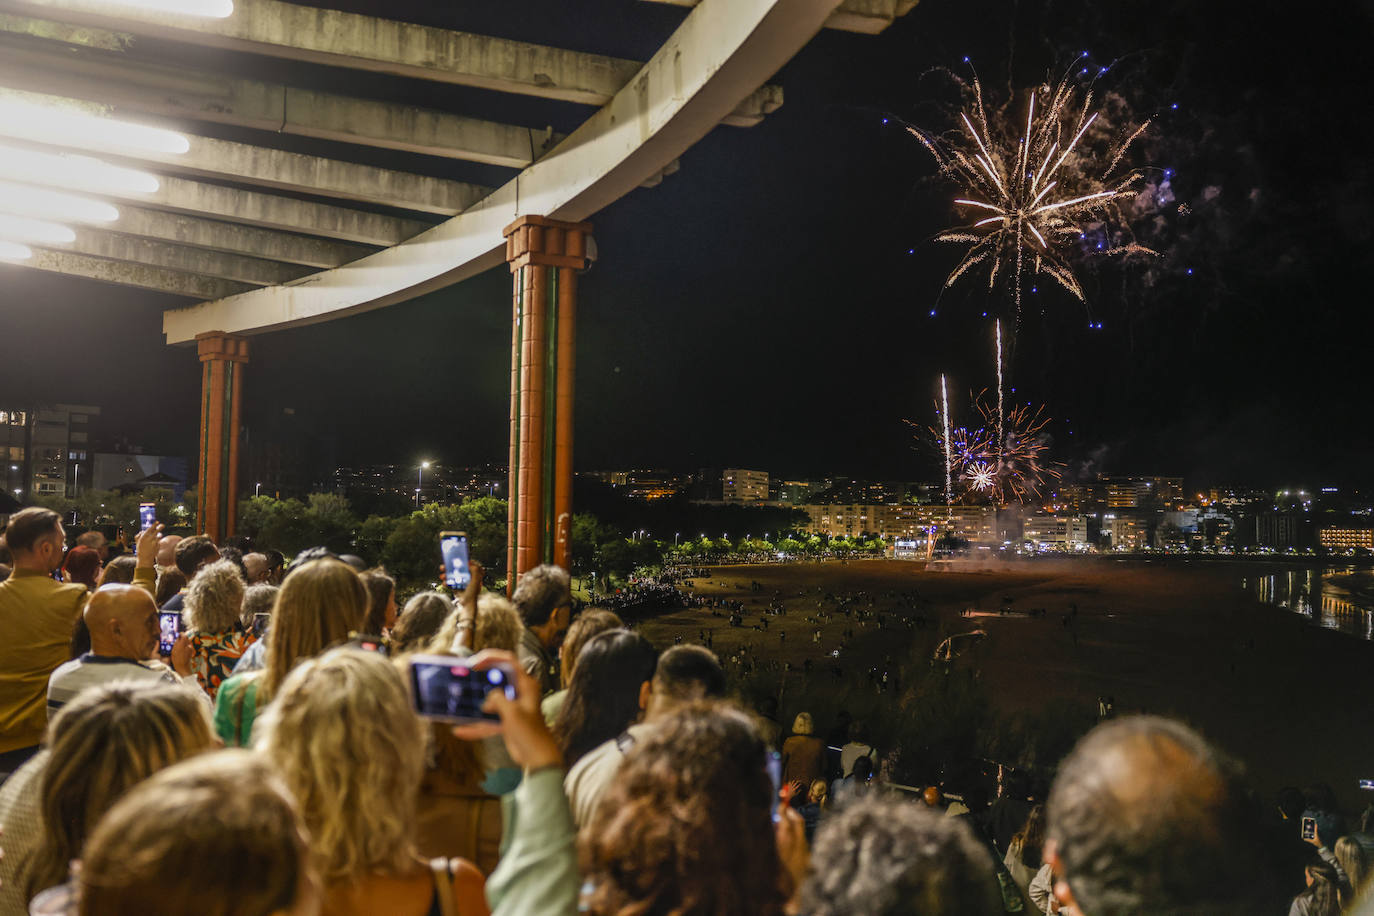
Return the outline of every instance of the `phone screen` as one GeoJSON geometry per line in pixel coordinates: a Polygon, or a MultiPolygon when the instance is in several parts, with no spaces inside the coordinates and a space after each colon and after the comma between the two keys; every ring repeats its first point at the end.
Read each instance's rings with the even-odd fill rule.
{"type": "Polygon", "coordinates": [[[164,657],[170,656],[173,646],[181,634],[181,615],[179,611],[159,611],[159,626],[160,632],[158,650],[160,655],[164,657]]]}
{"type": "Polygon", "coordinates": [[[514,674],[506,665],[500,665],[480,671],[472,669],[462,658],[440,656],[414,656],[410,663],[412,690],[416,712],[426,718],[460,722],[496,720],[496,715],[483,712],[482,707],[490,690],[503,690],[508,698],[515,699],[514,674]]]}
{"type": "Polygon", "coordinates": [[[153,526],[156,522],[156,506],[152,503],[141,503],[139,508],[140,522],[140,530],[145,531],[153,526]]]}
{"type": "Polygon", "coordinates": [[[1316,821],[1314,818],[1304,817],[1301,824],[1302,836],[1303,840],[1316,839],[1316,821]]]}
{"type": "Polygon", "coordinates": [[[1359,788],[1362,790],[1374,790],[1374,779],[1359,779],[1359,788]]]}
{"type": "Polygon", "coordinates": [[[770,810],[774,823],[778,822],[780,818],[778,810],[782,776],[782,763],[780,754],[775,751],[768,751],[766,757],[766,769],[770,778],[772,787],[772,797],[770,810]]]}
{"type": "Polygon", "coordinates": [[[255,612],[253,621],[252,630],[255,636],[260,639],[265,636],[270,624],[271,615],[270,612],[255,612]]]}
{"type": "Polygon", "coordinates": [[[446,584],[457,593],[463,591],[468,587],[471,577],[469,564],[468,543],[466,534],[461,532],[442,532],[440,543],[446,584]]]}

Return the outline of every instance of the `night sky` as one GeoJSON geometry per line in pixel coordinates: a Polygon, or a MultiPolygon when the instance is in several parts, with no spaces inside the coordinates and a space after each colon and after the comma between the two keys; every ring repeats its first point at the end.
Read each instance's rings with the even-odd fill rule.
{"type": "MultiPolygon", "coordinates": [[[[1138,160],[1172,172],[1169,212],[1136,228],[1163,256],[1146,264],[1086,264],[1081,272],[1092,310],[1044,286],[1023,305],[1011,374],[1018,398],[1048,405],[1056,455],[1075,473],[1181,473],[1197,483],[1370,483],[1370,369],[1371,169],[1374,3],[1281,6],[1230,1],[995,3],[926,0],[880,37],[823,31],[776,79],[786,90],[785,106],[753,129],[718,128],[682,157],[682,170],[653,189],[639,189],[594,217],[600,258],[580,284],[577,468],[751,466],[789,475],[935,478],[938,459],[914,446],[905,418],[932,423],[940,371],[960,393],[994,384],[989,315],[1006,314],[1007,299],[976,284],[939,295],[957,251],[925,241],[951,218],[951,188],[932,182],[931,159],[896,123],[940,119],[931,68],[973,59],[990,88],[1030,87],[1088,50],[1115,102],[1141,119],[1160,112],[1138,160]]],[[[245,419],[252,430],[292,425],[318,457],[342,464],[382,461],[503,462],[507,446],[510,276],[504,267],[442,292],[355,318],[254,338],[245,419]]],[[[162,346],[159,312],[178,300],[14,267],[0,268],[0,397],[101,404],[107,428],[152,450],[193,455],[200,380],[193,351],[162,346]]],[[[630,57],[649,55],[681,18],[681,10],[625,0],[440,5],[413,0],[385,3],[386,15],[630,57]]],[[[405,81],[334,76],[330,85],[530,124],[573,127],[588,109],[405,81]]],[[[296,75],[290,64],[226,55],[225,64],[278,78],[296,75]]],[[[442,162],[435,173],[496,184],[506,172],[442,162]]],[[[433,160],[374,151],[368,162],[434,171],[433,160]]],[[[381,3],[330,4],[375,13],[381,3]]]]}

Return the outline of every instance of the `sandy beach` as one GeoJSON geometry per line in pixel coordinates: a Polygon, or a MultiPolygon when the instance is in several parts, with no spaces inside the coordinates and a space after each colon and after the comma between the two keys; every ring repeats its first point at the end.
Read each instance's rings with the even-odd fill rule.
{"type": "Polygon", "coordinates": [[[846,665],[882,665],[884,658],[924,656],[946,635],[982,628],[988,638],[959,664],[975,669],[996,712],[1003,716],[1061,708],[1091,716],[1099,697],[1112,696],[1117,714],[1144,711],[1181,717],[1245,762],[1261,792],[1318,780],[1330,783],[1346,805],[1357,811],[1374,799],[1356,788],[1357,778],[1374,778],[1374,715],[1368,701],[1368,674],[1374,670],[1374,644],[1317,627],[1291,612],[1262,604],[1240,587],[1237,569],[1199,564],[1128,565],[1105,559],[1066,559],[976,566],[876,560],[714,568],[710,577],[693,580],[696,594],[746,602],[746,627],[730,627],[726,617],[695,609],[666,612],[642,621],[640,630],[661,647],[710,632],[714,650],[724,659],[744,647],[758,661],[792,662],[792,702],[783,699],[784,719],[811,693],[824,689],[829,654],[858,623],[845,617],[805,622],[804,617],[825,605],[825,593],[866,592],[876,613],[923,616],[927,624],[919,630],[889,626],[880,633],[870,621],[846,644],[846,665]],[[776,594],[788,608],[787,616],[773,617],[766,632],[751,627],[776,594]],[[814,665],[810,675],[799,670],[809,657],[814,665]]]}

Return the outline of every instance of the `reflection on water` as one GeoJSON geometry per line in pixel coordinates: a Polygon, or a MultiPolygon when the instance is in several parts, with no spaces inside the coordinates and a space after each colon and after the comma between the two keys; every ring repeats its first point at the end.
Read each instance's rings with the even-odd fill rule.
{"type": "Polygon", "coordinates": [[[1256,596],[1262,602],[1290,610],[1305,617],[1316,625],[1368,640],[1374,640],[1374,571],[1352,567],[1331,567],[1320,570],[1308,568],[1285,569],[1241,578],[1242,587],[1256,596]]]}

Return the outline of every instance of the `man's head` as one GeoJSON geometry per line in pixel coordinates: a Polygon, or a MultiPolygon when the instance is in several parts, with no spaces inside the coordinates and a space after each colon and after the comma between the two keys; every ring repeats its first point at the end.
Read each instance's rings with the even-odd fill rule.
{"type": "Polygon", "coordinates": [[[201,567],[220,559],[219,550],[211,539],[203,534],[180,540],[175,549],[175,565],[187,577],[188,581],[192,580],[201,567]]]}
{"type": "Polygon", "coordinates": [[[88,530],[77,537],[75,544],[79,546],[89,547],[97,552],[102,563],[108,560],[109,552],[108,541],[104,534],[97,530],[88,530]]]}
{"type": "Polygon", "coordinates": [[[802,889],[802,911],[815,916],[837,916],[861,913],[871,916],[992,916],[1004,912],[990,857],[962,820],[945,818],[918,803],[900,802],[871,796],[854,802],[821,823],[811,858],[813,870],[802,889]]]}
{"type": "Polygon", "coordinates": [[[245,578],[249,586],[266,583],[270,574],[267,555],[255,552],[246,554],[242,558],[242,562],[245,573],[245,578]]]}
{"type": "Polygon", "coordinates": [[[62,563],[65,545],[65,534],[58,514],[50,509],[31,507],[11,515],[5,530],[5,543],[14,558],[14,567],[47,574],[58,568],[62,563]]]}
{"type": "Polygon", "coordinates": [[[1113,916],[1151,912],[1218,914],[1257,912],[1272,901],[1274,867],[1270,864],[1263,822],[1244,787],[1240,769],[1182,724],[1158,717],[1139,716],[1110,721],[1091,731],[1062,763],[1049,797],[1046,858],[1057,876],[1056,895],[1087,916],[1113,916]]]}
{"type": "Polygon", "coordinates": [[[686,703],[698,700],[724,697],[726,685],[724,672],[716,656],[710,651],[701,646],[685,644],[669,648],[659,656],[651,685],[647,718],[659,717],[686,703]]]}
{"type": "Polygon", "coordinates": [[[572,601],[568,571],[554,565],[540,565],[524,573],[512,597],[512,601],[519,610],[526,627],[537,636],[545,647],[554,647],[569,625],[572,601]]]}
{"type": "Polygon", "coordinates": [[[84,619],[91,636],[91,651],[94,655],[135,660],[145,660],[153,657],[159,637],[158,610],[151,595],[143,588],[121,584],[108,584],[96,590],[85,608],[84,619]]]}
{"type": "Polygon", "coordinates": [[[178,535],[165,535],[159,540],[156,557],[156,566],[163,568],[168,568],[174,566],[176,561],[176,549],[183,538],[178,535]]]}

